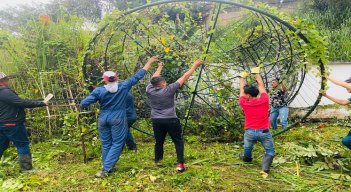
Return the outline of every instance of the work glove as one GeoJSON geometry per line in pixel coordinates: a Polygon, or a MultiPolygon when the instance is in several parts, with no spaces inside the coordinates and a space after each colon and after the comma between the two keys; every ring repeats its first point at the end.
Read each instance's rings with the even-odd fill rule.
{"type": "Polygon", "coordinates": [[[260,72],[260,67],[254,67],[256,68],[252,68],[251,71],[252,74],[259,74],[260,72]]]}
{"type": "Polygon", "coordinates": [[[245,78],[251,74],[245,71],[242,72],[238,75],[243,78],[245,78]]]}

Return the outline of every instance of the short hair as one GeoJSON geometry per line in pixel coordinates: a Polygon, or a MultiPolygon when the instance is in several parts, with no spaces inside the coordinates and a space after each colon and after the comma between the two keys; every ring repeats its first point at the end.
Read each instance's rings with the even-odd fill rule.
{"type": "Polygon", "coordinates": [[[278,77],[274,78],[273,77],[272,81],[277,81],[279,84],[280,78],[278,77]]]}
{"type": "Polygon", "coordinates": [[[165,78],[161,76],[156,76],[158,77],[152,77],[151,81],[149,82],[154,86],[159,86],[161,82],[165,81],[165,78]]]}
{"type": "Polygon", "coordinates": [[[257,97],[259,93],[259,91],[257,87],[253,85],[245,85],[244,88],[244,93],[247,94],[248,94],[253,97],[257,97]]]}
{"type": "Polygon", "coordinates": [[[344,81],[347,83],[351,83],[351,77],[346,80],[344,81]]]}

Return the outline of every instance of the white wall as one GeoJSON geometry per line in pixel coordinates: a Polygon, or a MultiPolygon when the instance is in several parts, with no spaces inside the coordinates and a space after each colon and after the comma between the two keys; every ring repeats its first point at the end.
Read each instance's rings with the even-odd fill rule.
{"type": "MultiPolygon", "coordinates": [[[[318,96],[318,92],[320,88],[320,77],[316,74],[316,70],[312,69],[306,76],[305,80],[299,92],[295,99],[290,105],[290,107],[307,107],[312,105],[318,96]]],[[[351,62],[331,62],[328,66],[330,71],[330,75],[335,78],[343,81],[351,77],[351,62]]],[[[335,85],[328,81],[328,88],[327,93],[338,98],[347,99],[351,97],[351,94],[348,93],[345,88],[335,85]]],[[[324,105],[333,104],[333,102],[323,97],[319,105],[324,105]]]]}

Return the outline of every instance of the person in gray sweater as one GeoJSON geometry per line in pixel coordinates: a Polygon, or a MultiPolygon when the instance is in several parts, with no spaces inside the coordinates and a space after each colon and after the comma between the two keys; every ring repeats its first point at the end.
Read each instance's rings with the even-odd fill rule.
{"type": "Polygon", "coordinates": [[[190,69],[181,77],[177,81],[173,83],[168,85],[164,77],[160,76],[162,70],[165,65],[161,62],[160,62],[156,71],[153,75],[149,84],[146,89],[147,95],[150,101],[151,111],[151,116],[154,134],[156,142],[155,145],[155,163],[160,164],[163,157],[163,145],[168,132],[172,140],[175,145],[177,157],[178,162],[176,168],[177,171],[181,172],[185,171],[184,152],[184,143],[182,137],[182,132],[181,125],[179,119],[176,114],[175,103],[175,96],[176,92],[190,77],[198,67],[202,65],[204,61],[199,59],[195,61],[190,69]]]}

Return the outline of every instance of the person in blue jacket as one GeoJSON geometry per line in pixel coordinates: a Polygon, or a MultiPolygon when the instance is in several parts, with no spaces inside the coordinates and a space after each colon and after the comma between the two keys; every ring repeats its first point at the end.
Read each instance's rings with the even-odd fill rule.
{"type": "Polygon", "coordinates": [[[117,161],[118,161],[127,137],[128,130],[128,126],[126,114],[126,101],[128,93],[133,85],[137,84],[138,81],[143,78],[147,71],[156,60],[157,62],[157,57],[153,56],[148,61],[141,70],[140,70],[132,77],[122,82],[118,82],[118,77],[116,73],[111,71],[106,71],[102,77],[105,84],[104,86],[98,87],[91,92],[89,96],[82,100],[80,104],[80,108],[87,108],[91,103],[99,102],[100,106],[100,111],[98,123],[98,129],[102,146],[102,161],[103,169],[94,176],[101,178],[108,177],[108,173],[112,172],[117,161]]]}
{"type": "Polygon", "coordinates": [[[130,130],[132,126],[136,121],[137,117],[137,114],[134,105],[134,97],[130,91],[127,96],[126,102],[127,109],[126,107],[126,112],[128,127],[128,132],[126,140],[126,144],[129,150],[137,150],[137,146],[134,139],[133,135],[131,134],[131,130],[130,130]]]}

